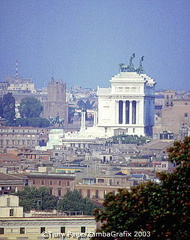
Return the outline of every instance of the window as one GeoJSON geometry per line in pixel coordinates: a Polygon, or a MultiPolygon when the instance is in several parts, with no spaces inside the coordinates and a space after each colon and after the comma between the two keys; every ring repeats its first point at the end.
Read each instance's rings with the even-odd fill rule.
{"type": "Polygon", "coordinates": [[[104,183],[104,179],[98,179],[98,183],[104,183]]]}
{"type": "Polygon", "coordinates": [[[61,189],[58,189],[58,196],[61,196],[61,189]]]}
{"type": "Polygon", "coordinates": [[[52,181],[50,181],[50,185],[52,185],[52,181]]]}
{"type": "Polygon", "coordinates": [[[55,156],[58,156],[58,153],[55,153],[55,156]]]}
{"type": "Polygon", "coordinates": [[[86,231],[86,227],[81,227],[81,233],[85,233],[86,231]]]}
{"type": "Polygon", "coordinates": [[[90,190],[88,188],[87,193],[87,197],[91,198],[90,197],[90,190]]]}
{"type": "Polygon", "coordinates": [[[96,190],[95,197],[98,198],[99,198],[99,192],[100,191],[96,190]]]}
{"type": "Polygon", "coordinates": [[[45,227],[41,227],[40,229],[40,233],[46,232],[45,231],[45,227]]]}
{"type": "Polygon", "coordinates": [[[184,117],[187,118],[188,117],[188,113],[184,113],[184,117]]]}
{"type": "Polygon", "coordinates": [[[10,198],[7,198],[7,206],[10,206],[10,198]]]}
{"type": "Polygon", "coordinates": [[[61,233],[65,233],[65,227],[61,227],[61,233]]]}
{"type": "Polygon", "coordinates": [[[35,184],[35,180],[33,180],[33,184],[35,184]]]}
{"type": "Polygon", "coordinates": [[[4,228],[0,228],[0,234],[4,234],[4,228]]]}
{"type": "Polygon", "coordinates": [[[67,186],[70,186],[70,182],[67,182],[67,186]]]}
{"type": "Polygon", "coordinates": [[[41,185],[44,185],[44,180],[42,180],[41,183],[41,185]]]}
{"type": "Polygon", "coordinates": [[[60,182],[59,180],[58,185],[61,185],[61,181],[60,182]]]}
{"type": "Polygon", "coordinates": [[[20,229],[20,234],[25,234],[25,229],[26,228],[22,227],[20,229]]]}
{"type": "Polygon", "coordinates": [[[10,209],[9,214],[10,212],[9,216],[14,216],[14,209],[10,209]]]}

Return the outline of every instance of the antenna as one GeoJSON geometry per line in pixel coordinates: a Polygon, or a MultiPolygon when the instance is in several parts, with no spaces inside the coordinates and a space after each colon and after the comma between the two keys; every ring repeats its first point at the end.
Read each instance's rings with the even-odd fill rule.
{"type": "Polygon", "coordinates": [[[15,78],[18,78],[18,60],[16,60],[16,63],[15,68],[16,66],[15,78]]]}

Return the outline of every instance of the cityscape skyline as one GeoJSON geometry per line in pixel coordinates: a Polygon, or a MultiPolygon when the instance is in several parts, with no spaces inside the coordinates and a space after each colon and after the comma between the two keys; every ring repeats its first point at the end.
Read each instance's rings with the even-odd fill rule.
{"type": "Polygon", "coordinates": [[[40,88],[47,85],[52,75],[56,79],[61,79],[66,83],[68,88],[74,85],[95,88],[98,86],[107,87],[112,76],[119,73],[119,63],[123,62],[128,66],[130,56],[135,52],[136,56],[133,62],[138,67],[140,57],[145,56],[143,63],[145,69],[145,73],[153,78],[157,83],[156,89],[180,89],[189,90],[188,67],[189,54],[190,54],[188,41],[189,37],[190,9],[190,4],[188,0],[174,1],[156,1],[152,0],[148,1],[142,0],[130,1],[115,0],[105,1],[94,0],[92,1],[55,1],[36,1],[11,0],[0,2],[0,31],[1,35],[0,44],[0,62],[1,66],[0,71],[1,82],[6,75],[14,76],[16,72],[16,60],[18,60],[18,73],[19,77],[23,77],[32,78],[36,86],[40,88]]]}

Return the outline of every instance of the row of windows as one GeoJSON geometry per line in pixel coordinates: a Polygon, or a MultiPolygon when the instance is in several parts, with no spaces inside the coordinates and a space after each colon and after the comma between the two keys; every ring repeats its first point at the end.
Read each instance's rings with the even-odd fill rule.
{"type": "MultiPolygon", "coordinates": [[[[37,143],[37,140],[3,140],[5,141],[1,140],[1,144],[3,144],[4,141],[4,144],[10,145],[8,144],[17,145],[22,145],[29,144],[27,145],[33,144],[33,145],[37,143]]],[[[10,135],[9,138],[11,138],[10,135]]]]}
{"type": "MultiPolygon", "coordinates": [[[[26,228],[24,227],[20,227],[20,234],[25,234],[26,232],[26,228]]],[[[42,227],[41,226],[40,231],[39,233],[43,233],[46,232],[46,227],[42,227]]],[[[65,229],[66,231],[65,227],[60,227],[60,233],[65,233],[65,229]]],[[[85,233],[86,231],[86,227],[82,226],[81,229],[81,233],[85,233]]],[[[0,234],[5,234],[5,229],[1,227],[0,228],[0,234]]]]}
{"type": "MultiPolygon", "coordinates": [[[[54,182],[54,184],[55,184],[59,183],[58,184],[60,187],[62,185],[62,181],[60,180],[59,179],[58,183],[56,179],[54,182]]],[[[49,185],[53,185],[53,181],[51,179],[49,182],[49,185]]],[[[68,180],[66,183],[66,186],[70,186],[70,182],[68,180]]],[[[44,185],[45,183],[45,181],[43,180],[41,180],[41,185],[44,185]]],[[[33,183],[33,184],[37,184],[36,180],[34,178],[33,183]]],[[[46,183],[47,185],[47,180],[46,183]]],[[[38,181],[38,183],[39,183],[39,182],[38,181]]]]}
{"type": "Polygon", "coordinates": [[[8,134],[0,134],[1,137],[6,137],[17,138],[15,139],[20,138],[27,138],[25,137],[30,138],[35,138],[39,136],[37,135],[31,135],[21,134],[23,135],[19,134],[12,134],[6,133],[8,134]]]}
{"type": "Polygon", "coordinates": [[[25,133],[37,133],[38,131],[33,129],[27,130],[15,129],[11,130],[7,129],[0,129],[0,132],[13,133],[11,132],[25,133]]]}
{"type": "MultiPolygon", "coordinates": [[[[99,190],[95,190],[95,195],[92,196],[93,193],[94,195],[94,190],[87,189],[87,195],[85,195],[89,198],[101,198],[101,195],[100,197],[101,194],[99,196],[99,190]]],[[[105,196],[108,192],[112,192],[114,195],[116,192],[114,190],[112,191],[103,190],[104,192],[103,191],[104,198],[105,196]]],[[[82,196],[83,194],[82,193],[82,189],[79,189],[79,192],[82,196]]],[[[102,190],[100,190],[100,194],[102,192],[102,190]]]]}

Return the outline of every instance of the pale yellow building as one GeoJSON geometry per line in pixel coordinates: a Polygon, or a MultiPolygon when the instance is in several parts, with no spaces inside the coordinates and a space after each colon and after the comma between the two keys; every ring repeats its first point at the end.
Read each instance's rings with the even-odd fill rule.
{"type": "Polygon", "coordinates": [[[63,239],[67,240],[77,239],[81,236],[85,236],[89,237],[94,233],[96,228],[96,224],[95,220],[93,216],[77,215],[73,216],[57,215],[50,215],[40,214],[35,216],[31,215],[28,217],[23,216],[23,208],[19,206],[19,198],[16,196],[6,195],[2,195],[0,198],[0,240],[31,240],[54,239],[63,239]]]}

